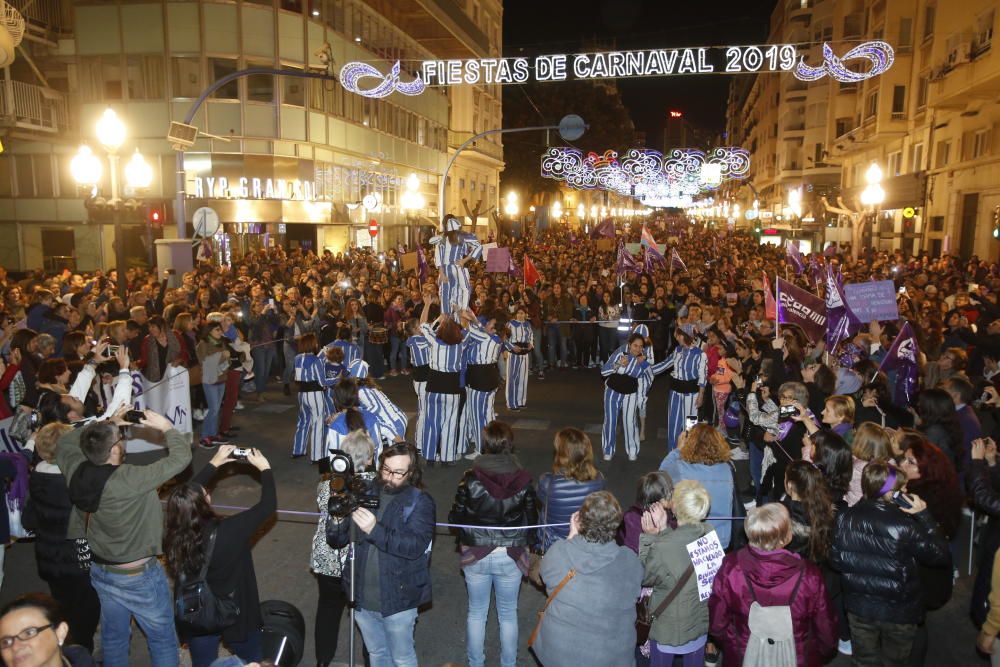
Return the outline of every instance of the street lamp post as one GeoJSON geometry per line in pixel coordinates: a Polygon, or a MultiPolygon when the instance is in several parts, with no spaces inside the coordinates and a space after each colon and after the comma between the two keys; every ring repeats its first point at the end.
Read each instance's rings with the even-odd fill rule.
{"type": "MultiPolygon", "coordinates": [[[[881,169],[877,163],[873,162],[866,171],[865,177],[867,185],[862,192],[860,198],[861,203],[866,207],[866,216],[869,220],[872,230],[874,234],[874,224],[877,218],[879,208],[885,199],[885,192],[881,185],[883,174],[881,169]]],[[[862,228],[859,235],[859,241],[863,238],[864,232],[862,228]]]]}
{"type": "MultiPolygon", "coordinates": [[[[124,300],[127,296],[126,281],[126,263],[122,222],[123,209],[127,207],[134,208],[137,203],[133,200],[124,203],[120,196],[118,176],[119,162],[118,151],[124,143],[127,133],[126,127],[110,106],[103,113],[95,127],[97,140],[104,147],[109,159],[110,198],[105,204],[112,212],[115,235],[114,243],[118,293],[124,300]]],[[[95,156],[89,146],[83,144],[71,163],[71,172],[78,185],[88,188],[87,206],[88,210],[95,208],[102,169],[101,161],[95,156]]],[[[149,187],[152,179],[152,170],[137,148],[135,153],[125,169],[125,182],[130,189],[142,191],[149,187]]]]}
{"type": "Polygon", "coordinates": [[[506,197],[504,207],[504,214],[510,219],[511,229],[511,234],[513,234],[513,226],[519,211],[517,192],[509,191],[506,197]]]}

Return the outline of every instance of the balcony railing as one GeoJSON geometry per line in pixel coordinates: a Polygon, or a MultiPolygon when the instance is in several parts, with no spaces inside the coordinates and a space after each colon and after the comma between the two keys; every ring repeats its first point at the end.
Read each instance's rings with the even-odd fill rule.
{"type": "Polygon", "coordinates": [[[0,81],[0,113],[5,123],[21,128],[53,133],[67,129],[68,125],[67,105],[64,96],[57,91],[39,86],[18,81],[0,81]]]}
{"type": "Polygon", "coordinates": [[[59,0],[20,0],[11,3],[21,14],[25,21],[27,30],[35,33],[62,32],[64,28],[62,14],[59,0]]]}

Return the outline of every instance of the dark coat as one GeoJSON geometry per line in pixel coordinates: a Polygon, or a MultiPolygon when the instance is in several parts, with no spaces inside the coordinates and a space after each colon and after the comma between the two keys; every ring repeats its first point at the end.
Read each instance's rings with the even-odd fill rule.
{"type": "MultiPolygon", "coordinates": [[[[537,500],[529,472],[517,466],[511,455],[484,455],[477,458],[473,468],[466,472],[456,491],[454,503],[449,514],[449,523],[488,526],[519,526],[536,525],[538,521],[537,500]]],[[[531,531],[515,529],[506,531],[470,528],[460,530],[460,543],[467,546],[528,546],[531,531]]]]}
{"type": "Polygon", "coordinates": [[[798,667],[818,667],[836,650],[838,637],[837,611],[830,603],[821,572],[816,565],[786,550],[767,552],[749,546],[726,555],[713,583],[712,595],[709,599],[710,633],[721,645],[724,653],[734,665],[742,662],[750,634],[748,623],[749,610],[755,595],[759,605],[787,605],[801,573],[802,579],[791,608],[798,667]],[[747,586],[747,578],[753,586],[753,594],[747,586]]]}
{"type": "Polygon", "coordinates": [[[973,620],[977,626],[982,625],[989,611],[989,595],[991,591],[991,580],[992,566],[997,550],[1000,546],[1000,495],[996,477],[997,467],[991,469],[985,460],[973,460],[968,470],[966,481],[967,488],[972,497],[974,508],[989,515],[987,526],[980,538],[980,558],[978,570],[973,589],[970,609],[973,620]]]}
{"type": "Polygon", "coordinates": [[[950,563],[950,552],[932,516],[926,510],[914,515],[905,514],[897,505],[881,500],[863,499],[838,517],[831,557],[831,564],[841,572],[847,611],[866,619],[886,622],[915,624],[923,621],[925,612],[918,564],[941,567],[950,563]]]}
{"type": "Polygon", "coordinates": [[[72,508],[66,480],[58,469],[54,472],[45,472],[37,468],[29,477],[29,495],[22,517],[22,522],[25,528],[34,532],[36,561],[39,576],[46,581],[60,577],[88,574],[90,562],[90,551],[85,539],[72,540],[66,537],[72,508]]]}
{"type": "MultiPolygon", "coordinates": [[[[596,479],[586,482],[580,482],[561,474],[546,473],[540,477],[538,487],[538,497],[542,505],[542,524],[568,524],[573,513],[577,511],[590,493],[604,489],[606,484],[604,477],[599,473],[596,479]]],[[[556,539],[565,538],[568,534],[568,525],[543,529],[542,538],[543,547],[548,548],[556,539]]]]}

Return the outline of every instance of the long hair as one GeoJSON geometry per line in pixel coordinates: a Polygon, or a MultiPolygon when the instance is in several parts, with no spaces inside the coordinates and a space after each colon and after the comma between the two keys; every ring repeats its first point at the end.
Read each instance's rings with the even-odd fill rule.
{"type": "Polygon", "coordinates": [[[176,579],[182,575],[196,576],[204,562],[204,537],[209,529],[210,524],[218,518],[208,503],[204,487],[194,482],[186,482],[173,490],[167,499],[165,527],[163,542],[167,568],[176,579]]]}
{"type": "Polygon", "coordinates": [[[443,343],[450,345],[461,343],[463,335],[461,326],[453,320],[449,319],[442,322],[439,326],[436,335],[443,343]]]}
{"type": "Polygon", "coordinates": [[[728,444],[716,428],[708,424],[698,424],[693,427],[688,432],[683,444],[680,448],[680,458],[689,463],[698,463],[706,465],[714,465],[731,460],[731,450],[728,444]]]}
{"type": "Polygon", "coordinates": [[[345,411],[345,420],[350,431],[366,428],[363,417],[359,409],[360,405],[358,381],[354,378],[344,378],[335,385],[333,393],[334,401],[337,408],[345,411]]]}
{"type": "Polygon", "coordinates": [[[557,433],[554,440],[554,448],[553,473],[564,475],[579,482],[585,482],[595,480],[599,474],[593,462],[593,447],[589,438],[583,431],[568,426],[557,433]]]}
{"type": "Polygon", "coordinates": [[[833,498],[839,500],[848,492],[853,470],[853,457],[851,448],[841,436],[832,431],[826,429],[815,432],[811,437],[815,450],[813,461],[825,477],[828,489],[833,498]]]}
{"type": "Polygon", "coordinates": [[[923,436],[917,433],[908,432],[900,439],[900,448],[905,455],[909,450],[916,461],[920,477],[907,481],[907,491],[914,493],[927,502],[928,509],[941,527],[945,537],[949,540],[953,538],[957,532],[961,521],[961,512],[964,502],[954,465],[940,448],[926,440],[923,436]]]}
{"type": "Polygon", "coordinates": [[[832,539],[834,518],[833,503],[822,472],[809,462],[799,460],[789,464],[786,469],[785,482],[791,486],[799,499],[809,524],[808,545],[808,558],[814,562],[820,563],[827,559],[832,539]]]}

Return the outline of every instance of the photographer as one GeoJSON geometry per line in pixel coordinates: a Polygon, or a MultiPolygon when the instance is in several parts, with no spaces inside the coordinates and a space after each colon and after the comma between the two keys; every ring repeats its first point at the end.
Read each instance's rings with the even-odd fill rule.
{"type": "MultiPolygon", "coordinates": [[[[431,601],[431,583],[429,569],[429,555],[433,537],[436,510],[433,498],[422,490],[419,455],[410,443],[395,443],[383,449],[379,459],[379,475],[376,487],[379,492],[379,509],[374,513],[362,507],[352,512],[350,521],[343,519],[330,521],[327,528],[328,543],[335,548],[344,548],[350,541],[350,526],[355,524],[362,534],[358,536],[354,562],[357,609],[356,620],[374,664],[417,664],[413,633],[419,607],[431,601]]],[[[347,591],[350,579],[349,575],[343,579],[347,591]]]]}
{"type": "MultiPolygon", "coordinates": [[[[317,529],[313,539],[310,563],[311,570],[317,575],[318,595],[315,629],[316,658],[318,667],[328,667],[332,661],[336,652],[340,622],[348,601],[342,579],[349,549],[333,549],[327,542],[326,536],[331,485],[331,474],[325,473],[317,488],[317,503],[319,511],[319,519],[317,529]]],[[[369,435],[364,430],[355,430],[341,441],[341,451],[351,458],[355,472],[355,476],[370,485],[375,480],[375,472],[367,472],[373,461],[374,445],[369,435]]]]}
{"type": "Polygon", "coordinates": [[[146,634],[153,667],[176,665],[178,648],[169,587],[157,557],[161,552],[163,521],[157,489],[187,467],[191,459],[190,445],[165,417],[146,409],[141,425],[163,432],[168,454],[154,463],[138,466],[126,464],[124,439],[117,424],[107,421],[95,422],[67,434],[58,441],[56,452],[56,464],[69,481],[69,496],[74,505],[67,535],[68,539],[87,537],[92,553],[91,580],[101,602],[101,643],[106,667],[128,666],[132,615],[146,634]]]}
{"type": "Polygon", "coordinates": [[[215,633],[204,633],[204,629],[192,628],[178,619],[179,634],[188,642],[193,667],[207,667],[217,658],[220,639],[244,661],[256,661],[262,658],[258,588],[252,557],[253,538],[260,527],[276,511],[276,494],[274,478],[268,461],[257,449],[241,450],[246,456],[233,456],[238,449],[230,444],[218,449],[209,463],[190,481],[174,489],[167,501],[164,546],[167,567],[178,583],[182,576],[196,578],[205,563],[206,544],[214,532],[214,540],[205,583],[217,598],[230,597],[237,605],[239,612],[235,622],[215,633]],[[238,514],[220,518],[213,510],[207,485],[221,466],[234,461],[245,461],[260,471],[261,496],[256,505],[238,514]]]}

